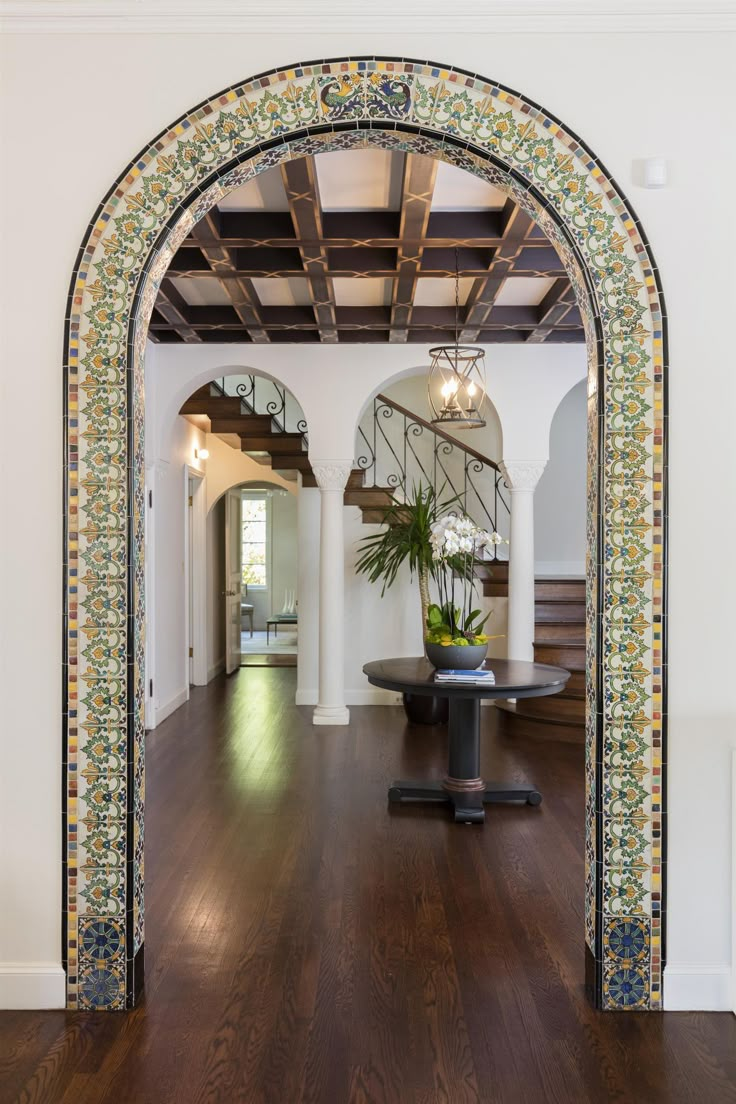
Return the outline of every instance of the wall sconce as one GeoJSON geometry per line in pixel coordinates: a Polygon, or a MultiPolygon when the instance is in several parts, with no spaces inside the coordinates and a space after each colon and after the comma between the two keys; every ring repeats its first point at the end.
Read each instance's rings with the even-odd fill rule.
{"type": "Polygon", "coordinates": [[[209,457],[209,450],[205,448],[201,449],[194,448],[194,455],[195,459],[200,460],[207,460],[209,457]]]}

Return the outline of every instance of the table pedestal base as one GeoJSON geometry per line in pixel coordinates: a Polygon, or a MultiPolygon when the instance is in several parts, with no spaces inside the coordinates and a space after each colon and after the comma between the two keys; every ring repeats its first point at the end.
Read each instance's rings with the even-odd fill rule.
{"type": "Polygon", "coordinates": [[[454,821],[464,823],[481,823],[485,820],[484,804],[503,802],[520,802],[532,805],[540,805],[543,796],[530,783],[484,782],[480,775],[480,702],[476,699],[451,698],[449,713],[449,728],[448,775],[442,782],[396,781],[388,788],[389,803],[428,802],[449,803],[454,808],[454,821]]]}
{"type": "Polygon", "coordinates": [[[388,791],[388,799],[391,804],[432,802],[449,804],[453,806],[455,821],[461,823],[482,823],[485,818],[484,805],[505,802],[517,802],[533,805],[541,805],[542,795],[532,785],[501,782],[485,782],[482,789],[461,791],[447,788],[445,782],[417,781],[399,780],[392,783],[388,791]]]}

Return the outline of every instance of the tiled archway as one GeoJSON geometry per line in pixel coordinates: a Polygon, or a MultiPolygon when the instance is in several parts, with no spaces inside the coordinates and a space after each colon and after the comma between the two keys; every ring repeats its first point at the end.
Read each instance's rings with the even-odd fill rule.
{"type": "Polygon", "coordinates": [[[589,355],[588,681],[586,844],[586,952],[596,998],[604,1008],[659,1008],[661,999],[663,780],[664,318],[657,274],[640,227],[622,195],[591,152],[556,120],[518,95],[480,77],[426,63],[371,58],[312,63],[264,74],[222,93],[181,119],[138,156],[96,212],[78,260],[69,299],[65,367],[67,380],[65,529],[66,557],[64,767],[64,928],[69,1007],[111,1009],[130,1007],[142,975],[143,930],[143,420],[142,351],[158,282],[191,225],[227,191],[287,157],[373,144],[443,158],[493,181],[536,217],[560,253],[576,287],[587,336],[589,355]]]}

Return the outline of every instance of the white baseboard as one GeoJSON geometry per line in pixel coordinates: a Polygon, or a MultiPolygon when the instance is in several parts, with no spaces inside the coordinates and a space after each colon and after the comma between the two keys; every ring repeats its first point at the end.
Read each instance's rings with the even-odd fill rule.
{"type": "Polygon", "coordinates": [[[663,985],[663,1007],[665,1011],[733,1011],[731,992],[732,976],[731,966],[727,964],[699,965],[667,965],[664,970],[663,985]]]}
{"type": "Polygon", "coordinates": [[[358,706],[389,705],[393,706],[402,704],[402,698],[401,694],[387,690],[375,688],[365,688],[346,691],[346,704],[358,706]]]}
{"type": "Polygon", "coordinates": [[[208,668],[207,677],[207,681],[208,683],[225,671],[225,658],[222,657],[212,666],[208,668]]]}
{"type": "Polygon", "coordinates": [[[585,560],[578,561],[537,561],[535,564],[535,576],[569,576],[581,578],[585,578],[585,560]]]}
{"type": "MultiPolygon", "coordinates": [[[[377,689],[367,689],[345,690],[345,705],[350,706],[402,706],[402,695],[396,692],[377,689]]],[[[318,694],[316,690],[297,690],[295,700],[296,706],[315,706],[318,702],[318,694]]],[[[490,700],[481,700],[481,707],[493,706],[494,702],[490,700]]]]}
{"type": "Polygon", "coordinates": [[[155,728],[179,708],[189,700],[189,688],[185,687],[166,703],[162,706],[157,706],[153,712],[151,728],[155,728]]]}
{"type": "Polygon", "coordinates": [[[0,1008],[7,1010],[32,1010],[63,1009],[66,1004],[66,975],[61,965],[50,963],[7,963],[0,963],[0,1008]]]}
{"type": "MultiPolygon", "coordinates": [[[[401,695],[391,691],[365,688],[367,689],[345,690],[345,705],[350,706],[375,705],[401,705],[401,695]]],[[[314,690],[302,690],[296,691],[295,703],[299,706],[314,706],[318,704],[318,692],[314,690]]]]}

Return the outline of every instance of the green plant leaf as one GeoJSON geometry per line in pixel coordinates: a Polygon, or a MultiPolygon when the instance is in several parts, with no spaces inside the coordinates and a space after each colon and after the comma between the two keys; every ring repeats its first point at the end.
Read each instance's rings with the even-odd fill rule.
{"type": "Polygon", "coordinates": [[[431,626],[436,626],[442,623],[442,613],[439,606],[435,604],[431,604],[428,608],[427,623],[431,626]]]}

